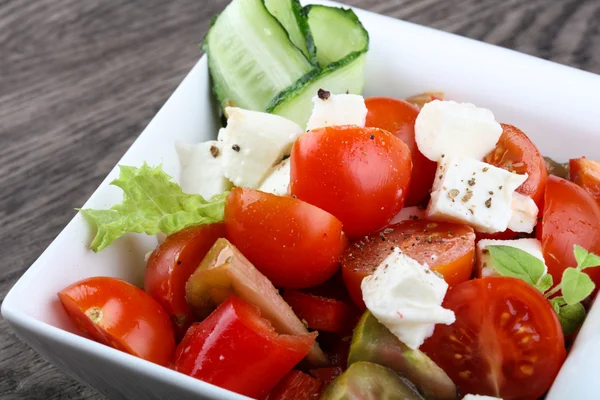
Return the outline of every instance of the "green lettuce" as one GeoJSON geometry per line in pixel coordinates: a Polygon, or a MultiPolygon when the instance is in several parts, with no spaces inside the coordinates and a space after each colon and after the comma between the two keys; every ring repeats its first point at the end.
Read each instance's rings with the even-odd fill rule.
{"type": "Polygon", "coordinates": [[[93,251],[98,252],[120,237],[129,232],[144,233],[151,235],[162,233],[169,235],[190,226],[213,223],[222,221],[224,217],[224,206],[227,193],[214,196],[209,200],[205,200],[202,196],[195,194],[187,194],[163,171],[161,166],[152,167],[145,164],[141,167],[120,166],[120,176],[110,184],[123,189],[124,197],[122,202],[108,210],[80,209],[83,216],[96,228],[96,234],[90,246],[93,251]]]}

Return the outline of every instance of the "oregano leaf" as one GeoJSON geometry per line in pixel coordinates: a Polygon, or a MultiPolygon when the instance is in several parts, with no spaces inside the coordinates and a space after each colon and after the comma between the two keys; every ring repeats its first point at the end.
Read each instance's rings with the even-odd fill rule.
{"type": "Polygon", "coordinates": [[[581,270],[593,267],[600,266],[600,257],[592,253],[577,245],[574,245],[574,254],[577,264],[577,269],[581,270]]]}
{"type": "Polygon", "coordinates": [[[581,301],[591,294],[595,287],[595,285],[589,276],[585,273],[575,268],[568,268],[564,270],[561,283],[562,287],[562,292],[564,299],[568,305],[573,305],[581,301]]]}
{"type": "Polygon", "coordinates": [[[512,246],[494,245],[487,247],[497,272],[503,276],[507,276],[521,279],[530,284],[535,286],[545,272],[544,262],[525,251],[512,246]]]}

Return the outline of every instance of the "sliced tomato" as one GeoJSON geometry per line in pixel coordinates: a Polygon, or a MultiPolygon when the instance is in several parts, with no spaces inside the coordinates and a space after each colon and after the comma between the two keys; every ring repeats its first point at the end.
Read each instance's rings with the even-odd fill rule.
{"type": "Polygon", "coordinates": [[[342,222],[344,231],[350,237],[357,237],[382,229],[399,212],[405,201],[410,181],[412,166],[409,149],[401,140],[384,130],[373,128],[361,128],[354,126],[337,126],[313,130],[301,136],[294,145],[290,159],[291,176],[290,185],[291,194],[336,216],[342,222]]]}
{"type": "Polygon", "coordinates": [[[347,244],[347,240],[342,232],[342,224],[336,217],[310,204],[294,198],[277,196],[251,189],[241,188],[234,188],[227,198],[225,209],[225,224],[227,238],[276,286],[288,288],[305,288],[321,284],[331,277],[339,268],[339,259],[347,244]]]}
{"type": "Polygon", "coordinates": [[[386,97],[372,97],[364,100],[368,110],[366,121],[366,126],[378,128],[385,130],[393,134],[404,142],[409,148],[413,165],[411,177],[411,182],[406,201],[406,206],[413,206],[419,204],[428,197],[435,176],[437,164],[424,156],[418,149],[415,138],[414,124],[420,110],[414,105],[407,101],[386,97]]]}
{"type": "Polygon", "coordinates": [[[350,333],[357,320],[357,313],[354,312],[353,308],[341,301],[329,298],[309,294],[294,290],[286,290],[283,296],[284,300],[289,304],[294,312],[301,320],[305,321],[309,329],[324,331],[342,334],[345,333],[350,333]]]}
{"type": "Polygon", "coordinates": [[[578,159],[570,159],[569,166],[570,180],[582,187],[600,204],[600,162],[592,160],[583,157],[578,159]]]}
{"type": "Polygon", "coordinates": [[[264,398],[288,372],[307,354],[315,339],[315,335],[278,335],[267,320],[262,319],[258,308],[232,295],[214,311],[210,316],[200,323],[192,324],[176,351],[175,369],[180,372],[246,396],[257,398],[264,398]]]}
{"type": "MultiPolygon", "coordinates": [[[[537,234],[542,243],[543,253],[549,273],[553,276],[554,283],[558,284],[561,280],[563,271],[569,267],[573,267],[577,265],[574,255],[574,245],[578,245],[595,254],[600,254],[600,206],[586,190],[576,184],[555,176],[550,176],[546,185],[544,207],[542,221],[538,226],[537,234]]],[[[600,285],[600,268],[590,268],[584,270],[596,284],[597,289],[600,285]]]]}
{"type": "Polygon", "coordinates": [[[562,328],[555,313],[546,298],[534,287],[519,279],[504,277],[490,277],[467,281],[450,288],[445,297],[443,307],[454,311],[457,320],[451,325],[436,325],[434,333],[420,348],[447,373],[462,393],[467,393],[500,397],[505,400],[535,400],[544,394],[551,386],[566,356],[562,328]]]}
{"type": "Polygon", "coordinates": [[[423,264],[429,265],[431,269],[443,275],[448,284],[452,286],[465,281],[471,277],[474,259],[475,237],[474,231],[469,226],[443,222],[435,222],[423,220],[409,220],[393,225],[378,233],[364,238],[351,244],[342,257],[342,270],[345,282],[352,299],[361,309],[365,308],[362,298],[361,284],[363,279],[372,273],[390,253],[394,247],[398,247],[410,257],[423,264]]]}
{"type": "Polygon", "coordinates": [[[198,266],[208,251],[218,238],[225,236],[224,224],[220,223],[189,227],[167,237],[152,253],[148,260],[145,271],[144,290],[159,302],[171,317],[178,339],[182,338],[188,328],[194,320],[194,316],[185,298],[185,286],[188,279],[198,266]]]}
{"type": "Polygon", "coordinates": [[[515,173],[521,174],[528,173],[528,178],[516,191],[532,198],[541,210],[543,203],[545,186],[548,175],[546,164],[543,157],[530,139],[520,130],[512,125],[502,124],[503,132],[495,148],[485,157],[484,161],[493,165],[515,173]]]}
{"type": "Polygon", "coordinates": [[[310,370],[310,374],[319,380],[323,383],[323,388],[327,387],[330,383],[343,373],[343,368],[339,366],[333,366],[335,367],[322,368],[310,370]]]}
{"type": "Polygon", "coordinates": [[[59,292],[58,296],[66,312],[80,330],[88,334],[95,340],[106,345],[152,362],[165,366],[171,360],[175,347],[174,331],[168,315],[156,300],[139,288],[129,283],[119,279],[108,277],[95,277],[80,281],[69,286],[59,292]]]}
{"type": "Polygon", "coordinates": [[[314,400],[318,399],[323,388],[323,382],[300,371],[293,370],[288,373],[270,393],[266,400],[314,400]]]}

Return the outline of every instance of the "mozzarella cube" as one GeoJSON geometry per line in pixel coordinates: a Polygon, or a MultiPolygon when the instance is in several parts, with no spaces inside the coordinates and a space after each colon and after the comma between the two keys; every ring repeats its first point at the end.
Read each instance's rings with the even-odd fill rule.
{"type": "Polygon", "coordinates": [[[265,192],[281,196],[285,196],[289,195],[290,173],[290,159],[288,158],[273,168],[267,177],[260,186],[258,190],[265,192]]]}
{"type": "Polygon", "coordinates": [[[339,94],[337,95],[319,91],[326,94],[313,97],[314,108],[306,127],[307,130],[311,130],[324,127],[343,125],[356,125],[364,128],[366,121],[366,116],[368,111],[363,97],[359,95],[349,94],[339,94]]]}
{"type": "Polygon", "coordinates": [[[514,247],[524,251],[535,257],[543,262],[545,269],[544,273],[546,273],[547,269],[542,251],[542,246],[539,240],[531,238],[523,238],[525,239],[507,240],[502,240],[482,239],[477,243],[476,258],[477,263],[475,272],[478,277],[495,276],[499,276],[496,266],[487,249],[490,246],[497,245],[514,247]]]}
{"type": "Polygon", "coordinates": [[[511,210],[511,217],[508,224],[508,228],[514,232],[520,232],[531,233],[537,224],[537,219],[539,210],[532,198],[515,192],[512,197],[511,210]]]}
{"type": "Polygon", "coordinates": [[[443,157],[439,163],[436,177],[432,189],[431,197],[427,210],[427,217],[431,219],[450,221],[469,225],[477,231],[489,233],[502,232],[506,230],[512,214],[511,209],[513,194],[518,187],[527,179],[527,175],[518,175],[474,159],[457,157],[443,157]]]}
{"type": "Polygon", "coordinates": [[[456,156],[481,159],[495,147],[503,131],[501,125],[496,121],[492,112],[484,108],[479,108],[472,104],[435,100],[424,105],[415,122],[415,138],[419,151],[432,161],[439,161],[442,156],[456,156]]]}
{"type": "Polygon", "coordinates": [[[223,156],[224,174],[234,185],[252,188],[258,188],[273,166],[279,163],[285,155],[289,155],[293,144],[303,132],[302,128],[295,123],[280,116],[266,113],[245,110],[229,106],[226,110],[228,116],[227,127],[220,130],[218,139],[223,143],[223,156]]]}
{"type": "Polygon", "coordinates": [[[449,285],[440,276],[429,270],[428,265],[422,265],[413,259],[407,256],[396,247],[390,254],[377,268],[373,274],[362,281],[361,287],[364,301],[367,307],[377,319],[381,323],[410,348],[417,349],[426,339],[432,335],[436,324],[452,324],[455,320],[455,314],[450,310],[444,309],[441,305],[449,285]]]}
{"type": "Polygon", "coordinates": [[[184,193],[199,194],[206,199],[229,190],[232,185],[224,176],[223,163],[223,147],[222,143],[215,141],[207,141],[207,142],[196,144],[189,144],[178,142],[174,143],[179,157],[181,171],[180,174],[180,184],[184,193]]]}
{"type": "Polygon", "coordinates": [[[426,210],[418,206],[412,206],[410,207],[406,207],[402,208],[400,212],[390,221],[389,225],[395,224],[403,221],[425,219],[426,217],[426,210]]]}

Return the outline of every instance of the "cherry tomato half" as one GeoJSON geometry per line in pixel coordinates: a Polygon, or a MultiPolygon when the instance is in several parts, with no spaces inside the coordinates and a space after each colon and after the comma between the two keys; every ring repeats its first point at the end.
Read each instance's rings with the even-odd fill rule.
{"type": "Polygon", "coordinates": [[[305,288],[321,284],[331,277],[339,268],[339,259],[347,244],[347,240],[342,232],[342,224],[336,217],[308,203],[289,197],[283,197],[245,188],[234,188],[227,198],[225,209],[225,218],[226,236],[274,285],[287,288],[305,288]]]}
{"type": "Polygon", "coordinates": [[[423,220],[407,220],[391,226],[380,232],[367,237],[350,245],[342,257],[342,270],[344,279],[349,292],[353,300],[361,309],[365,308],[362,298],[361,284],[363,279],[372,273],[390,253],[393,247],[398,247],[410,257],[423,264],[427,264],[433,270],[443,275],[448,284],[452,286],[465,281],[471,277],[474,259],[475,237],[474,230],[470,226],[443,222],[435,222],[423,220]]]}
{"type": "Polygon", "coordinates": [[[387,132],[376,128],[361,128],[354,126],[336,126],[313,130],[301,136],[293,147],[291,155],[291,177],[290,186],[291,194],[336,216],[342,222],[344,231],[350,237],[356,237],[368,234],[384,227],[400,210],[404,203],[409,185],[412,168],[409,148],[399,139],[387,132]]]}
{"type": "Polygon", "coordinates": [[[258,308],[232,295],[203,321],[192,325],[177,348],[175,359],[175,370],[221,387],[254,398],[263,398],[308,352],[314,342],[316,334],[295,335],[278,335],[268,321],[260,317],[260,312],[258,308]]]}
{"type": "Polygon", "coordinates": [[[506,277],[489,277],[467,281],[449,289],[442,306],[455,312],[456,320],[452,325],[436,325],[433,336],[426,340],[421,349],[443,369],[462,392],[499,397],[505,400],[536,400],[549,389],[566,357],[562,328],[556,315],[547,299],[534,287],[519,279],[506,277]]]}
{"type": "MultiPolygon", "coordinates": [[[[574,255],[574,245],[578,245],[595,254],[600,254],[600,206],[586,190],[576,184],[555,176],[550,176],[546,185],[543,216],[536,233],[542,244],[544,258],[548,267],[548,272],[552,275],[555,285],[561,281],[563,271],[569,267],[573,267],[577,265],[574,255]]],[[[600,268],[590,268],[583,271],[593,279],[597,289],[600,285],[600,268]]]]}
{"type": "Polygon", "coordinates": [[[58,296],[67,313],[80,330],[88,334],[96,341],[133,355],[164,366],[171,360],[175,347],[174,331],[168,315],[156,300],[139,288],[129,283],[119,279],[108,277],[95,277],[80,281],[69,286],[59,292],[58,296]]]}
{"type": "Polygon", "coordinates": [[[541,210],[543,204],[544,190],[548,174],[546,164],[543,157],[530,139],[519,129],[511,125],[506,124],[502,124],[503,132],[495,148],[485,157],[484,161],[488,163],[515,173],[521,174],[528,173],[528,178],[516,191],[532,198],[541,210]]]}
{"type": "Polygon", "coordinates": [[[318,296],[294,290],[286,290],[283,295],[283,299],[288,303],[298,318],[304,321],[309,329],[337,333],[342,334],[347,333],[351,333],[358,319],[358,315],[351,306],[341,301],[335,299],[318,296]]]}
{"type": "Polygon", "coordinates": [[[175,329],[176,336],[180,339],[194,320],[194,316],[185,298],[185,287],[186,283],[216,240],[225,236],[224,224],[220,223],[189,227],[167,237],[152,253],[148,261],[145,271],[144,290],[160,303],[171,318],[175,329]]]}
{"type": "Polygon", "coordinates": [[[271,392],[265,400],[313,400],[318,399],[323,388],[323,382],[315,378],[300,371],[292,370],[287,374],[271,392]]]}
{"type": "Polygon", "coordinates": [[[437,164],[424,156],[418,149],[415,138],[414,124],[419,112],[418,108],[407,101],[385,97],[372,97],[364,100],[368,110],[366,121],[366,126],[378,128],[385,130],[393,134],[404,142],[409,148],[411,155],[413,167],[410,182],[411,182],[406,201],[406,206],[413,206],[418,204],[426,199],[432,186],[436,171],[437,164]]]}
{"type": "Polygon", "coordinates": [[[592,160],[583,157],[578,159],[571,159],[569,163],[570,169],[570,180],[582,187],[591,194],[598,203],[600,203],[600,162],[592,160]]]}

